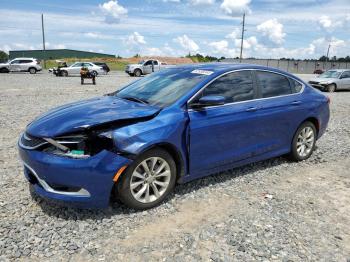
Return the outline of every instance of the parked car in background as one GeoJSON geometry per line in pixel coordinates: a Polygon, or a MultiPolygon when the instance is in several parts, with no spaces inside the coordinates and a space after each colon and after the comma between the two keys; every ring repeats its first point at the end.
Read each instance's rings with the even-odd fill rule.
{"type": "Polygon", "coordinates": [[[168,65],[164,62],[162,62],[158,60],[150,59],[151,60],[142,61],[144,60],[141,61],[137,64],[130,64],[126,66],[125,71],[125,72],[131,76],[134,76],[139,77],[142,75],[144,75],[159,71],[162,69],[167,68],[173,67],[173,65],[168,65]]]}
{"type": "Polygon", "coordinates": [[[110,68],[109,67],[106,63],[102,62],[91,62],[94,64],[101,67],[105,70],[106,73],[110,72],[110,68]]]}
{"type": "Polygon", "coordinates": [[[47,198],[61,201],[87,208],[106,207],[112,196],[117,196],[124,204],[136,209],[146,209],[158,205],[171,193],[176,183],[182,183],[239,166],[286,154],[293,160],[301,161],[310,157],[314,150],[316,141],[324,134],[329,120],[329,99],[324,95],[293,75],[276,69],[255,65],[229,64],[196,64],[165,69],[134,82],[115,92],[104,96],[68,104],[52,110],[31,122],[19,139],[19,153],[24,165],[24,174],[37,194],[47,198]]]}
{"type": "Polygon", "coordinates": [[[37,72],[42,70],[42,68],[38,59],[32,58],[17,58],[12,60],[7,63],[1,63],[0,66],[0,71],[1,73],[18,72],[29,72],[30,74],[34,74],[37,72]]]}
{"type": "Polygon", "coordinates": [[[350,69],[331,69],[333,70],[329,70],[315,78],[311,79],[309,82],[309,84],[318,89],[323,90],[321,91],[333,92],[337,90],[346,89],[350,89],[350,69]]]}
{"type": "Polygon", "coordinates": [[[320,69],[315,69],[313,73],[314,74],[323,74],[324,72],[324,70],[320,69]]]}
{"type": "Polygon", "coordinates": [[[60,69],[62,76],[76,75],[80,75],[80,71],[82,67],[87,68],[88,68],[89,71],[97,76],[99,74],[106,74],[105,70],[100,66],[98,66],[91,62],[77,62],[67,67],[64,67],[60,68],[60,69]]]}

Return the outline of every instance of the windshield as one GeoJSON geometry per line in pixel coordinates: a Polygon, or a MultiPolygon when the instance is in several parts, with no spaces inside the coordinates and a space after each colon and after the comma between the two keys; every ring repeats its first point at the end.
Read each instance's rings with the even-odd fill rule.
{"type": "Polygon", "coordinates": [[[138,62],[138,64],[142,64],[146,61],[142,60],[138,62]]]}
{"type": "Polygon", "coordinates": [[[338,78],[340,76],[341,72],[337,71],[326,71],[326,72],[320,75],[319,78],[338,78]]]}
{"type": "Polygon", "coordinates": [[[189,91],[196,85],[208,76],[203,74],[192,73],[193,69],[174,68],[172,69],[166,69],[143,78],[127,86],[117,93],[116,96],[120,98],[138,100],[150,105],[154,105],[162,107],[168,106],[176,101],[189,91]]]}

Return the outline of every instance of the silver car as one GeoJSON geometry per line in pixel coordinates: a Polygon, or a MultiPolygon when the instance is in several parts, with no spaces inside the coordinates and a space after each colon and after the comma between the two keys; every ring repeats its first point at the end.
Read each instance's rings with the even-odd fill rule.
{"type": "Polygon", "coordinates": [[[4,63],[0,64],[0,71],[1,73],[18,72],[29,72],[30,74],[34,74],[38,71],[42,70],[41,64],[40,66],[40,61],[34,58],[17,58],[12,60],[7,63],[4,63]]]}
{"type": "Polygon", "coordinates": [[[96,76],[99,74],[106,74],[106,71],[100,66],[98,66],[90,62],[77,62],[67,67],[63,67],[59,69],[62,71],[62,75],[65,76],[79,74],[82,67],[87,67],[90,72],[95,74],[96,76]]]}
{"type": "Polygon", "coordinates": [[[332,92],[342,89],[346,89],[350,90],[350,69],[331,69],[333,70],[329,70],[315,78],[310,80],[308,83],[314,87],[323,91],[332,92]]]}

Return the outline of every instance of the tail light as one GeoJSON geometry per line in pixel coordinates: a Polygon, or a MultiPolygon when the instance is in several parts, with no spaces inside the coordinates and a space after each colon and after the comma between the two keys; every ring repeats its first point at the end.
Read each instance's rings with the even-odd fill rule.
{"type": "Polygon", "coordinates": [[[36,64],[38,64],[39,66],[40,62],[41,61],[36,60],[36,64]]]}

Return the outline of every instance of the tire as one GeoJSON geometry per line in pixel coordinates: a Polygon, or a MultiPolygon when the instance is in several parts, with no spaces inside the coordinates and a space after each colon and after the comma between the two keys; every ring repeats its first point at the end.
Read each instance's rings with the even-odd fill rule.
{"type": "Polygon", "coordinates": [[[123,204],[131,208],[138,210],[143,210],[155,207],[161,203],[172,191],[175,185],[176,175],[176,165],[174,160],[168,152],[164,150],[155,148],[157,149],[152,149],[142,154],[127,168],[125,172],[120,178],[115,188],[117,190],[116,194],[123,204]],[[143,167],[147,165],[149,172],[143,167]],[[132,183],[134,187],[131,186],[132,183]]]}
{"type": "Polygon", "coordinates": [[[139,77],[141,77],[142,73],[143,72],[139,69],[136,69],[134,72],[134,76],[139,77]]]}
{"type": "Polygon", "coordinates": [[[9,73],[9,70],[6,68],[1,68],[0,71],[0,73],[9,73]]]}
{"type": "Polygon", "coordinates": [[[62,72],[61,70],[61,74],[63,77],[67,77],[68,76],[68,72],[64,70],[62,72]]]}
{"type": "Polygon", "coordinates": [[[95,76],[99,75],[98,74],[98,72],[96,71],[92,71],[92,74],[95,76]]]}
{"type": "Polygon", "coordinates": [[[326,91],[332,93],[330,92],[335,92],[336,90],[336,88],[335,84],[331,84],[327,86],[326,91]]]}
{"type": "Polygon", "coordinates": [[[36,74],[37,71],[36,68],[31,67],[31,68],[28,69],[29,73],[32,74],[36,74]]]}
{"type": "Polygon", "coordinates": [[[295,134],[293,138],[292,145],[292,150],[289,155],[289,158],[294,161],[302,161],[308,159],[312,154],[315,148],[316,141],[317,137],[317,132],[315,127],[313,123],[308,121],[307,121],[300,125],[295,134]]]}

